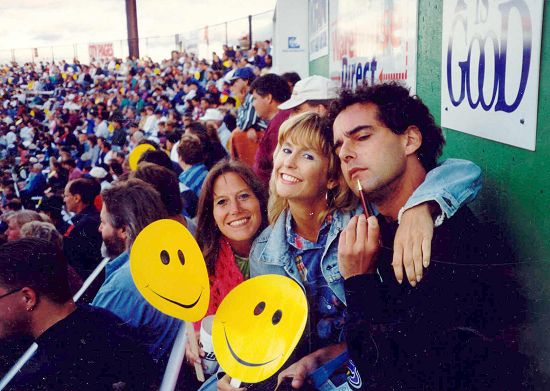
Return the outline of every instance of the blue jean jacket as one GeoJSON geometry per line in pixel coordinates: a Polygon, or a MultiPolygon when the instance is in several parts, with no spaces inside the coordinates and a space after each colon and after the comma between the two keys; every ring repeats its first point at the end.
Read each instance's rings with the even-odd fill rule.
{"type": "MultiPolygon", "coordinates": [[[[287,276],[293,279],[305,290],[297,266],[289,254],[289,246],[286,236],[285,223],[289,210],[283,211],[275,223],[264,230],[255,241],[252,247],[250,257],[250,269],[251,277],[267,274],[275,274],[287,276]]],[[[338,235],[347,225],[349,221],[356,211],[349,211],[345,212],[336,210],[333,214],[333,218],[327,238],[321,261],[321,271],[330,288],[341,302],[345,303],[345,296],[342,277],[338,267],[338,235]]]]}
{"type": "MultiPolygon", "coordinates": [[[[399,218],[404,211],[427,201],[434,201],[438,203],[442,212],[436,220],[436,226],[440,225],[444,218],[450,218],[462,206],[473,200],[481,188],[481,171],[479,167],[470,161],[455,159],[448,159],[428,173],[425,180],[414,192],[400,212],[399,218]]],[[[254,242],[251,250],[250,259],[251,277],[266,274],[278,274],[292,278],[305,290],[296,265],[289,255],[288,242],[286,238],[285,222],[288,210],[285,210],[273,224],[265,229],[254,242]]],[[[337,258],[338,244],[338,235],[347,225],[350,220],[355,214],[359,214],[363,211],[359,208],[354,211],[335,211],[321,262],[321,267],[323,275],[336,296],[345,304],[343,281],[338,266],[337,258]]]]}

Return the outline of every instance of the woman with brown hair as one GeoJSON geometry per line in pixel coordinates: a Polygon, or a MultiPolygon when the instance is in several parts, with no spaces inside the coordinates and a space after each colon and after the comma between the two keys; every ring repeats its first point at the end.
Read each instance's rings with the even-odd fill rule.
{"type": "MultiPolygon", "coordinates": [[[[210,303],[206,315],[211,315],[215,313],[220,303],[230,290],[244,280],[249,278],[250,270],[248,262],[249,255],[254,239],[267,225],[267,193],[265,188],[249,167],[238,161],[224,161],[216,164],[210,171],[204,182],[199,201],[198,211],[197,240],[205,259],[210,278],[210,303]]],[[[188,362],[200,362],[200,358],[192,354],[188,348],[186,353],[188,362]]]]}

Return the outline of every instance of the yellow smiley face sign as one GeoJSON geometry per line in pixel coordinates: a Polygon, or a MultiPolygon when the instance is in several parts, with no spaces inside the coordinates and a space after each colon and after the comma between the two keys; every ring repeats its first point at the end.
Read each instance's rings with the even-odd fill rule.
{"type": "Polygon", "coordinates": [[[150,224],[140,232],[133,244],[130,255],[130,269],[135,285],[144,298],[154,307],[167,315],[187,321],[196,322],[205,316],[208,307],[210,296],[209,278],[203,256],[197,243],[188,230],[181,224],[173,220],[163,219],[150,224]]]}
{"type": "Polygon", "coordinates": [[[135,171],[137,168],[139,159],[140,159],[143,154],[144,153],[149,150],[155,150],[155,148],[150,144],[140,144],[135,147],[130,154],[128,158],[129,166],[132,171],[135,171]]]}
{"type": "Polygon", "coordinates": [[[277,275],[263,275],[248,280],[235,287],[224,299],[215,314],[212,333],[214,351],[220,365],[229,376],[250,383],[256,383],[266,379],[282,367],[296,346],[305,328],[308,313],[306,297],[299,285],[290,278],[277,275]]]}

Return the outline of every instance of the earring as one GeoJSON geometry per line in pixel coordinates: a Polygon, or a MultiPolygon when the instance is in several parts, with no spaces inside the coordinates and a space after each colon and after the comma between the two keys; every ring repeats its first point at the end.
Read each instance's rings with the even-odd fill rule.
{"type": "Polygon", "coordinates": [[[27,307],[27,311],[30,312],[32,312],[34,308],[34,306],[30,307],[27,307]]]}
{"type": "Polygon", "coordinates": [[[327,204],[328,208],[332,208],[334,202],[334,198],[333,189],[328,189],[325,195],[325,197],[327,204]]]}

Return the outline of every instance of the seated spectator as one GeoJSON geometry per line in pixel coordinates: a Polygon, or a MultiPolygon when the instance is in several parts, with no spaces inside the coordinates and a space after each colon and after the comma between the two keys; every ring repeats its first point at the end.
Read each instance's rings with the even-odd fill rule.
{"type": "Polygon", "coordinates": [[[168,217],[159,194],[151,185],[138,179],[130,179],[116,184],[102,192],[103,203],[100,230],[103,241],[103,255],[111,259],[105,270],[106,278],[91,305],[107,309],[119,317],[129,325],[138,329],[149,352],[155,361],[165,364],[179,328],[183,323],[179,320],[163,314],[148,303],[138,291],[131,276],[129,260],[129,252],[135,239],[142,229],[154,221],[168,217]]]}
{"type": "Polygon", "coordinates": [[[228,143],[231,136],[231,133],[224,123],[224,117],[220,110],[212,108],[211,109],[207,109],[205,115],[200,118],[200,121],[203,121],[205,123],[205,127],[213,126],[217,133],[217,140],[224,148],[229,153],[228,143]]]}
{"type": "Polygon", "coordinates": [[[148,150],[143,153],[139,159],[138,164],[142,162],[148,162],[156,164],[165,167],[173,172],[178,176],[182,171],[182,170],[179,164],[172,161],[166,153],[157,146],[155,145],[156,150],[148,150]]]}
{"type": "MultiPolygon", "coordinates": [[[[100,223],[99,213],[94,205],[95,198],[100,192],[100,186],[93,178],[81,178],[68,183],[65,189],[64,196],[64,200],[67,211],[71,212],[76,214],[71,219],[73,223],[64,234],[63,250],[68,261],[77,271],[84,281],[97,266],[101,260],[101,236],[98,232],[98,228],[100,223]]],[[[100,279],[98,279],[95,289],[101,284],[100,279]]],[[[90,288],[92,293],[94,288],[90,288]]]]}
{"type": "Polygon", "coordinates": [[[26,181],[25,185],[20,193],[22,199],[29,200],[31,197],[42,196],[47,184],[46,178],[42,172],[43,168],[42,164],[38,163],[32,164],[31,172],[29,176],[26,181]]]}
{"type": "Polygon", "coordinates": [[[179,181],[193,191],[197,197],[199,197],[202,186],[208,172],[208,171],[204,163],[204,155],[203,148],[199,139],[196,137],[189,135],[183,135],[178,147],[179,163],[183,171],[179,176],[179,181]]]}
{"type": "Polygon", "coordinates": [[[32,221],[47,221],[47,218],[36,212],[31,210],[19,210],[21,211],[14,212],[5,218],[5,220],[8,226],[6,233],[7,241],[13,241],[21,238],[21,227],[25,224],[32,221]]]}
{"type": "Polygon", "coordinates": [[[255,78],[253,70],[247,66],[236,70],[231,79],[231,90],[234,96],[241,104],[237,112],[237,126],[236,131],[233,131],[231,139],[231,158],[242,161],[250,167],[253,166],[258,143],[263,136],[263,132],[266,128],[267,124],[257,116],[256,112],[252,104],[253,98],[249,88],[255,78]]]}
{"type": "Polygon", "coordinates": [[[133,332],[116,317],[108,311],[83,305],[76,305],[72,300],[68,282],[66,262],[58,248],[46,240],[34,238],[25,238],[0,246],[0,304],[2,316],[0,320],[0,339],[22,336],[32,337],[38,345],[38,351],[16,376],[8,387],[9,390],[50,390],[57,389],[88,390],[113,389],[114,383],[122,383],[130,389],[147,390],[153,381],[153,363],[133,332]]]}
{"type": "Polygon", "coordinates": [[[278,106],[290,98],[290,90],[287,83],[280,76],[273,74],[269,74],[255,79],[250,88],[253,96],[253,105],[258,116],[269,124],[263,137],[259,142],[254,162],[253,169],[256,174],[267,186],[273,167],[273,153],[277,145],[279,128],[284,121],[290,116],[291,112],[287,110],[279,110],[278,106]]]}
{"type": "Polygon", "coordinates": [[[18,198],[14,198],[12,199],[7,201],[6,204],[3,209],[5,212],[10,211],[18,211],[22,209],[22,205],[21,200],[17,199],[18,198]]]}
{"type": "MultiPolygon", "coordinates": [[[[200,198],[197,229],[201,234],[196,238],[203,253],[210,278],[210,303],[206,315],[214,314],[224,297],[237,285],[250,276],[249,254],[254,240],[267,224],[267,194],[266,189],[252,171],[244,163],[233,161],[222,161],[214,166],[207,176],[200,198]],[[244,223],[234,224],[244,219],[244,223]]],[[[188,363],[200,362],[199,358],[187,348],[186,355],[188,363]]]]}
{"type": "Polygon", "coordinates": [[[43,199],[36,209],[47,216],[48,216],[51,222],[56,228],[59,233],[65,233],[69,226],[64,220],[62,214],[64,202],[63,197],[56,195],[52,195],[43,199]]]}
{"type": "Polygon", "coordinates": [[[50,160],[50,172],[47,179],[48,184],[52,192],[63,191],[68,181],[69,172],[62,166],[61,162],[56,161],[56,159],[52,157],[50,160]]]}
{"type": "MultiPolygon", "coordinates": [[[[21,228],[21,238],[38,238],[46,240],[55,245],[58,250],[62,252],[63,239],[62,235],[57,231],[54,225],[48,222],[40,221],[32,221],[24,224],[21,228]]],[[[76,294],[82,285],[82,280],[74,268],[70,265],[68,265],[68,279],[70,290],[72,295],[76,294]]]]}
{"type": "Polygon", "coordinates": [[[68,179],[69,181],[74,180],[79,178],[83,175],[82,171],[78,168],[77,167],[75,160],[71,158],[64,160],[61,162],[61,166],[68,172],[68,179]]]}
{"type": "Polygon", "coordinates": [[[181,214],[188,209],[193,214],[189,217],[195,217],[197,204],[192,205],[188,205],[184,200],[180,194],[180,188],[178,179],[174,172],[160,165],[145,161],[138,164],[138,168],[130,174],[129,178],[135,178],[140,179],[152,185],[157,190],[161,197],[161,199],[170,218],[179,222],[188,228],[194,236],[196,232],[196,225],[184,217],[188,214],[181,214]]]}
{"type": "Polygon", "coordinates": [[[286,81],[289,86],[291,93],[293,93],[293,90],[295,86],[301,79],[298,73],[296,72],[286,72],[280,75],[286,81]]]}
{"type": "Polygon", "coordinates": [[[226,110],[223,121],[227,128],[232,132],[236,127],[236,112],[235,114],[236,103],[235,99],[232,97],[227,97],[227,98],[223,105],[224,109],[226,110]]]}
{"type": "Polygon", "coordinates": [[[305,112],[315,112],[323,117],[327,116],[330,103],[338,97],[338,84],[332,80],[318,75],[314,75],[297,82],[292,92],[291,98],[279,105],[279,110],[292,110],[294,114],[305,112]]]}
{"type": "Polygon", "coordinates": [[[205,127],[200,122],[194,122],[185,128],[185,134],[195,135],[201,142],[205,156],[204,163],[207,169],[209,169],[215,164],[221,160],[227,158],[228,154],[221,144],[218,137],[215,135],[209,135],[205,127]]]}
{"type": "Polygon", "coordinates": [[[360,191],[354,185],[360,180],[365,195],[376,206],[377,216],[357,216],[350,220],[340,238],[338,253],[339,268],[343,278],[348,311],[346,338],[350,355],[365,386],[376,384],[380,389],[471,390],[506,389],[513,390],[534,388],[524,382],[526,363],[517,352],[519,333],[525,310],[522,292],[518,289],[516,272],[513,268],[513,251],[507,247],[496,229],[480,223],[468,208],[463,206],[434,230],[429,268],[423,272],[413,281],[403,281],[400,270],[395,270],[395,253],[391,251],[398,226],[398,215],[418,187],[423,186],[442,151],[445,141],[441,130],[420,98],[410,95],[408,89],[395,83],[387,83],[343,92],[337,102],[331,106],[331,116],[334,120],[333,135],[345,180],[358,196],[360,191]],[[350,171],[359,167],[369,167],[355,174],[350,171]],[[357,135],[349,129],[360,129],[357,135]]]}

